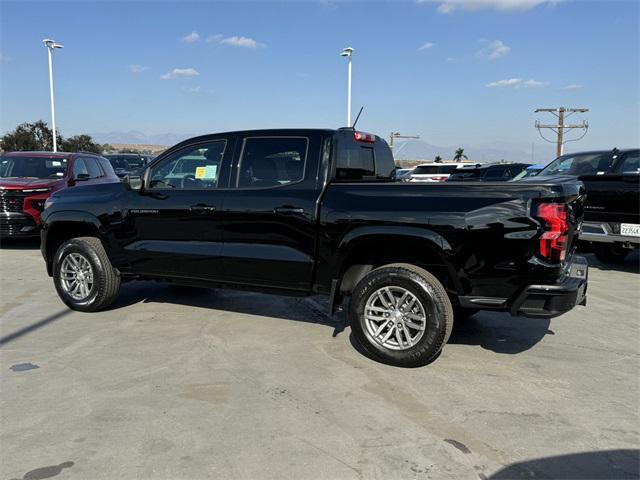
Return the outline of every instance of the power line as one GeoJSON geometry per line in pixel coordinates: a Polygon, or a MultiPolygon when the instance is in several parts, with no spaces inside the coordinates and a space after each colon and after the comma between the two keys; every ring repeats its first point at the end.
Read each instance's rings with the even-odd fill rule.
{"type": "Polygon", "coordinates": [[[537,120],[535,121],[535,125],[541,137],[546,141],[553,143],[555,141],[546,138],[542,133],[542,129],[549,129],[555,132],[557,136],[556,142],[557,148],[557,156],[562,156],[564,143],[571,141],[575,141],[579,140],[585,136],[589,127],[588,122],[584,121],[580,124],[564,124],[565,119],[575,113],[584,113],[589,111],[589,109],[583,108],[572,108],[568,109],[564,107],[560,107],[558,108],[544,108],[536,109],[534,113],[544,112],[551,113],[558,118],[557,124],[542,124],[537,120]],[[566,130],[571,130],[573,129],[583,129],[584,131],[583,135],[578,138],[570,140],[565,140],[564,138],[566,130]]]}
{"type": "Polygon", "coordinates": [[[391,132],[390,135],[389,147],[393,150],[394,144],[394,139],[420,139],[420,136],[402,135],[400,133],[396,132],[391,132]]]}

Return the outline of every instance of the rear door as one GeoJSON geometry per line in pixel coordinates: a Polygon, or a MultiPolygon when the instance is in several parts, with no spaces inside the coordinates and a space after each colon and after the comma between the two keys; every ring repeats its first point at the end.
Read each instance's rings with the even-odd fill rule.
{"type": "Polygon", "coordinates": [[[223,249],[225,281],[240,283],[254,286],[307,291],[311,287],[316,245],[316,204],[318,197],[318,169],[320,146],[323,138],[319,132],[306,135],[248,136],[239,139],[239,155],[231,181],[232,188],[226,194],[223,214],[224,232],[224,244],[223,249]]]}
{"type": "MultiPolygon", "coordinates": [[[[579,177],[585,184],[587,195],[585,220],[590,221],[606,222],[614,224],[626,223],[631,224],[640,224],[640,192],[639,151],[636,150],[613,155],[613,168],[611,173],[601,173],[594,175],[584,175],[579,177]]],[[[615,233],[620,233],[617,231],[618,226],[614,228],[615,233]]]]}
{"type": "Polygon", "coordinates": [[[139,273],[163,276],[171,276],[217,280],[221,275],[222,231],[218,216],[223,208],[225,191],[228,186],[228,174],[235,141],[234,136],[224,136],[189,144],[159,159],[145,175],[145,188],[143,192],[131,191],[126,220],[130,234],[124,240],[133,271],[139,273]]]}

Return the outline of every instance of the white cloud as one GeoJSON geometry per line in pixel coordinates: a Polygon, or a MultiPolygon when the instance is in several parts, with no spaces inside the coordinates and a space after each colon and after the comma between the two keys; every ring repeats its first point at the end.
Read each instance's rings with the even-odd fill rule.
{"type": "Polygon", "coordinates": [[[508,79],[505,79],[492,82],[486,85],[486,86],[491,88],[494,87],[517,87],[521,85],[522,83],[522,79],[520,78],[512,78],[508,79]]]}
{"type": "Polygon", "coordinates": [[[463,11],[477,11],[483,9],[493,9],[501,11],[524,11],[529,10],[543,4],[554,5],[563,0],[416,0],[420,3],[438,3],[437,12],[444,14],[448,14],[458,10],[463,11]]]}
{"type": "Polygon", "coordinates": [[[199,75],[199,72],[193,68],[186,68],[182,69],[180,68],[176,68],[171,71],[159,77],[164,80],[168,80],[182,78],[189,78],[194,77],[199,75]]]}
{"type": "Polygon", "coordinates": [[[436,44],[431,42],[426,42],[428,43],[425,43],[418,48],[419,51],[426,50],[433,48],[436,44]]]}
{"type": "Polygon", "coordinates": [[[584,85],[580,84],[570,84],[566,86],[565,85],[564,90],[576,90],[584,88],[584,85]]]}
{"type": "Polygon", "coordinates": [[[214,35],[207,38],[207,42],[211,43],[213,42],[236,47],[254,49],[266,47],[266,45],[259,42],[249,37],[241,36],[235,36],[225,37],[222,35],[214,35]]]}
{"type": "Polygon", "coordinates": [[[547,81],[537,81],[533,79],[527,80],[529,81],[524,82],[524,86],[527,87],[538,87],[547,86],[551,83],[547,81]]]}
{"type": "Polygon", "coordinates": [[[200,35],[195,31],[192,31],[192,32],[185,36],[181,38],[181,41],[187,43],[192,43],[196,42],[200,39],[200,35]]]}
{"type": "Polygon", "coordinates": [[[131,73],[136,74],[142,73],[143,72],[149,69],[149,67],[142,65],[137,64],[133,64],[128,66],[131,73]]]}
{"type": "Polygon", "coordinates": [[[504,79],[492,82],[487,84],[486,87],[493,88],[502,88],[506,87],[519,89],[523,87],[526,88],[533,88],[537,87],[548,86],[550,82],[543,81],[539,81],[532,79],[525,81],[520,78],[511,78],[507,79],[504,79]]]}
{"type": "MultiPolygon", "coordinates": [[[[477,56],[482,58],[486,58],[490,60],[494,60],[504,56],[510,52],[511,48],[500,40],[495,40],[488,43],[484,48],[477,52],[477,56]]],[[[481,43],[486,43],[486,40],[481,40],[481,43]]]]}

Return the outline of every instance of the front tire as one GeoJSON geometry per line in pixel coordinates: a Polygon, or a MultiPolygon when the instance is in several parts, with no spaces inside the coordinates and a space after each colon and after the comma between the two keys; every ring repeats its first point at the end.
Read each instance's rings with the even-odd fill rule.
{"type": "Polygon", "coordinates": [[[614,243],[594,243],[592,248],[597,259],[603,263],[612,263],[617,264],[622,263],[630,252],[630,250],[625,248],[620,244],[614,243]]]}
{"type": "Polygon", "coordinates": [[[117,296],[120,285],[120,278],[117,272],[112,266],[100,240],[94,237],[80,237],[69,240],[60,246],[54,258],[53,279],[58,294],[64,303],[71,309],[86,312],[91,312],[101,310],[111,305],[117,296]]]}
{"type": "Polygon", "coordinates": [[[390,364],[403,367],[416,367],[426,365],[437,357],[448,340],[452,330],[454,317],[451,303],[444,288],[437,278],[425,270],[415,266],[406,264],[392,264],[375,269],[366,275],[358,284],[354,290],[349,313],[352,330],[356,339],[368,354],[390,364]]]}

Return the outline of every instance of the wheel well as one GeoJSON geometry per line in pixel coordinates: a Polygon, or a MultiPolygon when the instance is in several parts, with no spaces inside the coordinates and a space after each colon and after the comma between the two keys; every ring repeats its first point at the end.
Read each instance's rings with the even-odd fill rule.
{"type": "Polygon", "coordinates": [[[447,291],[456,292],[455,286],[442,251],[435,245],[428,241],[408,238],[391,238],[387,237],[383,239],[364,239],[353,247],[342,263],[340,274],[340,294],[349,295],[361,279],[372,270],[384,265],[398,263],[405,263],[421,267],[433,274],[444,286],[447,291]]]}
{"type": "Polygon", "coordinates": [[[98,237],[98,233],[96,227],[90,223],[82,222],[72,222],[62,221],[55,223],[49,227],[46,238],[46,250],[48,267],[52,266],[53,257],[61,245],[69,239],[86,236],[98,237]]]}

